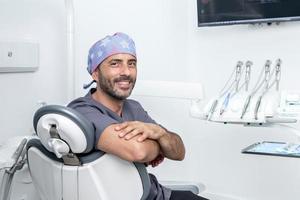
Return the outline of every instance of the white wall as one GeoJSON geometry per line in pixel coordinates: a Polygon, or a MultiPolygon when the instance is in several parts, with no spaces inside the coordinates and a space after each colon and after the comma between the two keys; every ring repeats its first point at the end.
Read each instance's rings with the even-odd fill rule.
{"type": "MultiPolygon", "coordinates": [[[[231,125],[227,126],[223,125],[200,122],[198,126],[202,131],[204,140],[200,147],[196,147],[197,152],[209,152],[205,158],[193,166],[193,171],[201,170],[198,176],[198,180],[204,180],[210,191],[235,196],[239,199],[298,199],[300,193],[297,189],[300,185],[298,181],[300,173],[297,170],[300,164],[300,159],[273,157],[244,155],[240,153],[241,149],[255,142],[264,140],[271,141],[298,141],[295,135],[292,131],[279,128],[247,128],[231,125]]],[[[195,24],[197,23],[196,10],[196,1],[189,1],[188,34],[188,60],[189,80],[196,81],[201,81],[204,85],[206,97],[212,97],[217,94],[226,80],[238,60],[246,61],[248,59],[254,62],[253,70],[255,71],[255,78],[266,59],[270,59],[274,61],[278,58],[283,59],[282,74],[282,83],[281,88],[286,89],[300,89],[300,82],[297,76],[300,71],[298,67],[300,63],[298,59],[300,42],[299,38],[300,26],[300,22],[287,23],[283,23],[278,26],[274,25],[270,26],[265,25],[259,26],[245,25],[222,27],[196,28],[195,24]]]]}
{"type": "MultiPolygon", "coordinates": [[[[107,35],[119,31],[125,32],[132,36],[136,42],[138,54],[138,60],[139,80],[158,80],[202,82],[206,93],[206,100],[210,97],[215,95],[225,82],[227,77],[238,60],[245,61],[249,59],[255,63],[253,69],[257,72],[267,59],[281,58],[283,61],[282,88],[299,89],[299,81],[297,76],[300,71],[298,58],[300,42],[299,38],[300,22],[282,24],[278,26],[250,26],[246,25],[222,27],[198,28],[196,16],[196,1],[164,0],[143,1],[137,0],[105,0],[101,1],[91,0],[84,1],[76,0],[75,4],[76,72],[76,92],[77,96],[83,95],[82,84],[91,80],[85,68],[88,49],[95,41],[107,35]]],[[[187,150],[187,156],[184,162],[165,161],[158,169],[151,170],[162,180],[180,180],[201,182],[205,184],[208,192],[235,197],[239,199],[259,200],[270,199],[280,200],[285,199],[293,200],[300,196],[299,170],[300,160],[289,158],[244,155],[240,153],[241,149],[255,142],[264,140],[279,141],[296,141],[295,133],[277,128],[248,128],[231,125],[214,124],[191,118],[188,113],[190,102],[185,100],[181,100],[147,97],[137,97],[155,120],[172,130],[180,133],[185,142],[187,150]]]]}
{"type": "Polygon", "coordinates": [[[188,71],[183,69],[180,73],[170,73],[169,67],[173,70],[179,69],[187,66],[186,60],[187,52],[187,45],[186,41],[187,33],[187,6],[186,2],[178,0],[150,1],[146,1],[128,0],[124,1],[112,0],[105,0],[101,1],[89,0],[85,1],[75,0],[75,26],[76,54],[75,59],[77,73],[78,77],[77,94],[84,94],[85,92],[81,89],[83,84],[90,80],[86,68],[88,50],[93,43],[105,36],[120,31],[127,33],[134,38],[137,48],[139,66],[139,79],[156,80],[186,80],[188,71]],[[159,74],[155,73],[158,69],[161,73],[159,74]]]}
{"type": "Polygon", "coordinates": [[[66,90],[66,35],[65,12],[64,1],[58,0],[41,1],[35,0],[0,0],[0,42],[30,42],[39,43],[40,50],[39,55],[40,65],[38,71],[30,73],[0,73],[0,142],[4,141],[8,138],[15,136],[32,134],[32,118],[35,111],[38,108],[37,101],[45,101],[49,103],[65,103],[67,99],[66,90]]]}

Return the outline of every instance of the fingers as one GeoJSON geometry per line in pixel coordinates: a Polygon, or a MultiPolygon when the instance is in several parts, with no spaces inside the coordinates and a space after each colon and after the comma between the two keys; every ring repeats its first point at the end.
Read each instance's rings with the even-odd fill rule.
{"type": "Polygon", "coordinates": [[[140,135],[137,139],[138,142],[142,142],[146,140],[147,139],[151,139],[156,140],[160,138],[162,134],[160,132],[158,128],[159,126],[153,124],[149,124],[137,121],[129,121],[131,122],[126,122],[119,124],[115,127],[115,131],[117,131],[120,138],[124,138],[127,140],[129,140],[138,135],[140,135]]]}
{"type": "Polygon", "coordinates": [[[150,163],[152,167],[155,167],[162,163],[164,159],[164,156],[160,155],[156,158],[156,159],[150,162],[149,165],[150,163]]]}
{"type": "Polygon", "coordinates": [[[145,140],[149,137],[147,133],[145,132],[143,132],[140,137],[138,137],[137,141],[139,142],[143,142],[145,140]]]}
{"type": "Polygon", "coordinates": [[[129,140],[139,134],[143,132],[143,127],[141,123],[133,121],[129,122],[125,122],[120,124],[115,127],[115,130],[119,132],[118,135],[119,137],[123,138],[123,137],[127,140],[129,140]]]}
{"type": "Polygon", "coordinates": [[[115,127],[115,131],[118,131],[119,132],[118,136],[119,134],[119,137],[123,137],[132,131],[135,128],[132,126],[132,122],[124,122],[120,124],[119,124],[115,127]]]}
{"type": "Polygon", "coordinates": [[[151,166],[154,167],[158,166],[160,163],[159,161],[155,161],[151,163],[151,166]]]}
{"type": "Polygon", "coordinates": [[[131,139],[137,135],[142,133],[142,131],[141,130],[136,128],[136,129],[131,130],[133,131],[127,132],[127,133],[125,137],[126,140],[130,140],[131,139]]]}
{"type": "Polygon", "coordinates": [[[131,138],[129,134],[133,131],[137,129],[131,126],[127,126],[127,127],[121,130],[120,129],[119,136],[120,137],[125,137],[125,139],[130,139],[131,138]]]}
{"type": "Polygon", "coordinates": [[[119,131],[127,127],[128,126],[128,122],[125,122],[118,124],[115,128],[116,131],[119,131]]]}

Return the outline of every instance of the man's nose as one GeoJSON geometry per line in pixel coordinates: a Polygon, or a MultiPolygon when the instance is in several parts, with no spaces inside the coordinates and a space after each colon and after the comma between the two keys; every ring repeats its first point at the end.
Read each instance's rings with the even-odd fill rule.
{"type": "Polygon", "coordinates": [[[130,73],[130,69],[128,65],[127,64],[123,64],[121,70],[121,75],[128,75],[126,76],[130,75],[131,71],[130,73]]]}

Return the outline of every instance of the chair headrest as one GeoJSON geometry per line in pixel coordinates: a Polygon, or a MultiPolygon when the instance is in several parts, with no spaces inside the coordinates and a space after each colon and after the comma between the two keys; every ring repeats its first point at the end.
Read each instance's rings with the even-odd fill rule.
{"type": "MultiPolygon", "coordinates": [[[[94,145],[94,129],[92,123],[85,118],[82,114],[71,108],[58,105],[47,105],[37,110],[34,116],[33,121],[33,125],[36,132],[45,148],[49,151],[54,152],[52,140],[56,140],[62,143],[74,153],[88,153],[93,149],[94,145]],[[54,127],[59,139],[53,137],[52,133],[54,127]]],[[[59,144],[60,148],[64,147],[59,144]]]]}

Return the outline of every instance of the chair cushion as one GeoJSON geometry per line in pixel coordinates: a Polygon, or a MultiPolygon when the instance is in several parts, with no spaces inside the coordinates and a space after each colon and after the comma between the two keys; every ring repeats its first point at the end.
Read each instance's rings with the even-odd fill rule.
{"type": "Polygon", "coordinates": [[[58,105],[47,105],[37,110],[34,116],[33,122],[34,128],[37,134],[41,139],[42,144],[46,147],[47,150],[51,151],[51,148],[48,143],[51,137],[50,132],[51,125],[56,125],[58,134],[62,140],[68,144],[73,153],[87,153],[93,150],[94,146],[94,129],[92,123],[88,121],[85,117],[75,110],[71,108],[58,105]]]}
{"type": "MultiPolygon", "coordinates": [[[[55,154],[51,152],[48,151],[43,145],[39,139],[32,139],[28,141],[26,146],[27,152],[29,148],[34,147],[38,149],[45,155],[49,158],[55,161],[63,163],[63,159],[61,158],[57,158],[55,154]]],[[[94,161],[104,155],[105,153],[99,150],[94,150],[94,151],[88,154],[77,154],[78,157],[81,162],[81,164],[86,164],[94,161]]]]}

